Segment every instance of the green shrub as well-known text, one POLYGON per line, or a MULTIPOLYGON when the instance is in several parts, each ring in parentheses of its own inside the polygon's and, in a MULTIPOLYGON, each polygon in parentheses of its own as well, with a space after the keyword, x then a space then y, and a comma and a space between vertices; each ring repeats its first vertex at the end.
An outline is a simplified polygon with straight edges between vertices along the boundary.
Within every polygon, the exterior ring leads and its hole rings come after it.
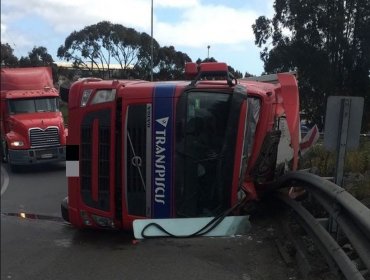
MULTIPOLYGON (((306 168, 317 167, 319 175, 324 176, 333 176, 335 171, 336 160, 336 156, 335 152, 330 152, 326 150, 322 144, 316 144, 309 152, 302 157, 300 162, 301 168, 306 168)), ((345 165, 344 172, 358 173, 362 174, 370 170, 370 140, 365 139, 361 141, 358 149, 354 151, 347 151, 345 159, 345 165)))
MULTIPOLYGON (((366 138, 361 138, 360 145, 358 149, 354 151, 349 151, 346 153, 344 170, 344 183, 343 187, 359 200, 370 200, 370 139, 366 138)), ((316 144, 310 151, 301 158, 300 162, 300 166, 302 169, 307 168, 315 168, 318 175, 326 177, 335 177, 336 160, 336 156, 335 152, 326 151, 322 144, 316 144)))
POLYGON ((317 144, 302 158, 301 158, 300 162, 301 168, 305 169, 314 167, 317 168, 318 175, 323 176, 333 176, 333 174, 335 167, 335 159, 334 154, 325 150, 322 144, 317 144))

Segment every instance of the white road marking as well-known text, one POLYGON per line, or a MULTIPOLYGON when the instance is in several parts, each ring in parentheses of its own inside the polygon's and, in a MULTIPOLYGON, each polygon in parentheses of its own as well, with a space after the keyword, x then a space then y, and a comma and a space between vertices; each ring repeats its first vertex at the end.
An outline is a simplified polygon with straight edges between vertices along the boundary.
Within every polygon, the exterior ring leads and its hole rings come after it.
POLYGON ((2 165, 1 167, 1 197, 4 194, 8 187, 9 183, 9 176, 6 170, 2 165))

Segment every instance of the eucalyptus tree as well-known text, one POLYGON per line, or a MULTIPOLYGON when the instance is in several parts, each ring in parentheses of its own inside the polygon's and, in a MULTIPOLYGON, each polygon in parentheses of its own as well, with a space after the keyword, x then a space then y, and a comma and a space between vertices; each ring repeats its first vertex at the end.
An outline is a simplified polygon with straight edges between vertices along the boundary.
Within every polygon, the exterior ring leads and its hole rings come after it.
POLYGON ((52 66, 54 62, 53 58, 52 57, 48 52, 47 48, 42 46, 38 46, 38 47, 35 46, 28 54, 28 56, 22 56, 19 60, 19 66, 23 67, 27 67, 48 66, 52 66))
POLYGON ((57 52, 58 57, 72 63, 75 68, 86 69, 92 74, 93 70, 98 72, 98 76, 103 76, 105 72, 109 73, 109 68, 112 56, 111 49, 111 36, 112 24, 106 20, 97 24, 87 26, 79 31, 73 31, 65 40, 64 45, 60 46, 57 52))
MULTIPOLYGON (((112 64, 118 64, 121 71, 119 75, 122 78, 129 78, 134 69, 141 65, 148 46, 143 44, 142 38, 147 34, 138 32, 134 29, 125 27, 119 24, 113 24, 108 21, 103 21, 96 24, 88 26, 79 31, 74 31, 65 39, 65 43, 58 48, 58 57, 67 61, 71 61, 76 68, 87 69, 93 74, 96 70, 101 77, 109 77, 113 71, 110 72, 112 64)), ((155 46, 159 44, 154 40, 155 46)))
MULTIPOLYGON (((272 19, 261 16, 256 20, 252 27, 255 35, 255 42, 257 46, 262 48, 261 55, 266 73, 297 70, 298 76, 302 106, 308 117, 314 122, 321 125, 325 111, 327 97, 331 95, 355 95, 364 97, 366 109, 370 109, 370 1, 358 0, 316 0, 312 1, 294 0, 275 0, 274 5, 275 13, 272 19)), ((368 114, 365 124, 369 122, 370 118, 368 114)))
POLYGON ((191 62, 190 57, 186 54, 176 50, 172 45, 168 47, 163 47, 159 49, 159 60, 157 72, 157 78, 161 80, 175 80, 184 79, 184 66, 186 62, 191 62))
POLYGON ((7 43, 1 43, 1 50, 0 54, 1 58, 1 66, 10 67, 14 67, 18 65, 18 59, 14 54, 14 49, 7 43))

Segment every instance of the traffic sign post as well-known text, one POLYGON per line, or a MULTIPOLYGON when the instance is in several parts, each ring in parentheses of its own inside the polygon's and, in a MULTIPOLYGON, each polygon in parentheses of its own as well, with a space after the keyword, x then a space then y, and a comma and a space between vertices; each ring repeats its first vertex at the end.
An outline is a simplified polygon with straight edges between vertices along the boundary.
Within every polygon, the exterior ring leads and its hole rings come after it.
MULTIPOLYGON (((331 96, 328 98, 325 123, 324 144, 325 148, 331 151, 337 151, 336 159, 335 180, 336 184, 342 187, 343 183, 343 179, 345 159, 346 151, 357 148, 359 144, 359 139, 362 119, 364 98, 360 97, 353 97, 331 96)), ((337 222, 331 216, 328 222, 328 231, 337 237, 339 235, 337 222)), ((338 208, 336 212, 341 211, 338 208)))
POLYGON ((345 155, 347 150, 353 150, 357 148, 359 144, 360 133, 363 110, 364 99, 361 97, 331 96, 328 98, 325 123, 324 144, 325 148, 330 151, 337 151, 335 182, 337 185, 342 186, 345 155))

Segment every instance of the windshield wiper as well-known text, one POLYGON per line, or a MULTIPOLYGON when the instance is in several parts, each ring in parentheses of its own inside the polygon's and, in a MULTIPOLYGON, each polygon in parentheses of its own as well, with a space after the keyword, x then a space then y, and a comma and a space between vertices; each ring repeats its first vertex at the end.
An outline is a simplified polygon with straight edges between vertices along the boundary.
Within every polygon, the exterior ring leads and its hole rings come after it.
POLYGON ((185 157, 187 157, 193 160, 197 163, 202 162, 213 160, 218 160, 222 158, 223 158, 223 153, 217 153, 213 151, 211 151, 207 154, 205 158, 199 159, 198 159, 192 155, 182 152, 177 150, 176 152, 181 155, 185 157))
POLYGON ((197 161, 200 162, 215 160, 219 160, 223 158, 223 153, 217 153, 213 151, 212 151, 206 155, 208 156, 204 158, 197 161))

